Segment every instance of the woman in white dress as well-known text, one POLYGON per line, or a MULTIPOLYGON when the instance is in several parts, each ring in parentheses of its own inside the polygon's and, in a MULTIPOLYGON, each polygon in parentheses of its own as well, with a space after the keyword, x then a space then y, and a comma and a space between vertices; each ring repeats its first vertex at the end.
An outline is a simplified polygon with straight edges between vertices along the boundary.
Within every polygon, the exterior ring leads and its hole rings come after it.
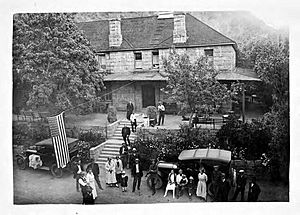
POLYGON ((164 197, 168 196, 167 195, 167 193, 169 190, 173 191, 173 198, 175 198, 175 194, 176 182, 175 184, 176 180, 176 174, 175 174, 173 169, 172 169, 168 176, 168 182, 165 192, 164 197))
POLYGON ((108 160, 105 165, 106 173, 106 183, 111 187, 118 182, 116 180, 115 167, 115 162, 112 161, 111 158, 108 158, 108 160))
POLYGON ((86 176, 87 182, 88 183, 91 188, 92 186, 92 191, 93 199, 96 199, 97 197, 97 193, 95 184, 95 180, 94 175, 91 168, 89 168, 86 176))
POLYGON ((202 168, 201 167, 200 172, 198 175, 198 179, 199 179, 197 187, 196 194, 197 196, 204 199, 205 200, 206 200, 207 194, 207 186, 206 184, 207 180, 207 176, 204 171, 204 168, 202 168))

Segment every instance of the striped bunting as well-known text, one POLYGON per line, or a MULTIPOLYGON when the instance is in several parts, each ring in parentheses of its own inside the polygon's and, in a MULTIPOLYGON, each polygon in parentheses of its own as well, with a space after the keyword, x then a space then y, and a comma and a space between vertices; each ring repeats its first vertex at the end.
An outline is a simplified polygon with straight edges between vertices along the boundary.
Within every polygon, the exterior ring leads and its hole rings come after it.
POLYGON ((48 120, 53 144, 58 168, 64 168, 70 160, 69 152, 68 147, 68 143, 65 130, 63 115, 64 111, 62 113, 56 116, 52 117, 48 117, 48 120))

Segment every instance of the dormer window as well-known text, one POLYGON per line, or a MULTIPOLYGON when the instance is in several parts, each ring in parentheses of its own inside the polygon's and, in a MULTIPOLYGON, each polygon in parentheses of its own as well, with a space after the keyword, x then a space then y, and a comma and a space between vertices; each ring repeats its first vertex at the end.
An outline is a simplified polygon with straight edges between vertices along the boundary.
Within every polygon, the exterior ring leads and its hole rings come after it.
POLYGON ((159 67, 159 52, 157 51, 153 51, 152 54, 152 66, 154 69, 158 69, 159 67))
POLYGON ((142 53, 140 52, 136 52, 134 53, 135 59, 135 69, 142 69, 142 53))

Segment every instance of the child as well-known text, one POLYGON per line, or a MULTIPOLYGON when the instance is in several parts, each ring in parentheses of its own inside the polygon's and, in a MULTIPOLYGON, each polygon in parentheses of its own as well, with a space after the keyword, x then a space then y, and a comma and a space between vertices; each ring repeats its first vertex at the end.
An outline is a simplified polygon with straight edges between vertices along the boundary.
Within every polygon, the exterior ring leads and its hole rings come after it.
POLYGON ((186 185, 188 189, 188 191, 189 199, 192 200, 192 194, 194 190, 194 179, 191 175, 189 178, 188 184, 186 185))
POLYGON ((128 176, 126 176, 126 173, 123 169, 121 177, 121 182, 122 192, 127 192, 127 188, 128 176))

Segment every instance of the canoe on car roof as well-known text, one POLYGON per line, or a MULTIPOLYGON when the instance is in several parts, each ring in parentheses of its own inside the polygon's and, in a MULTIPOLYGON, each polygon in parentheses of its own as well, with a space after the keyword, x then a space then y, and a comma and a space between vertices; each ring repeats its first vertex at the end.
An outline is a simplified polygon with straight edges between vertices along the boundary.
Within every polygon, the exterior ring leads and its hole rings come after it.
POLYGON ((180 154, 178 158, 180 160, 201 160, 206 161, 204 160, 211 161, 216 161, 224 163, 229 163, 231 160, 231 151, 226 150, 216 149, 202 148, 204 149, 199 149, 183 150, 180 154))

